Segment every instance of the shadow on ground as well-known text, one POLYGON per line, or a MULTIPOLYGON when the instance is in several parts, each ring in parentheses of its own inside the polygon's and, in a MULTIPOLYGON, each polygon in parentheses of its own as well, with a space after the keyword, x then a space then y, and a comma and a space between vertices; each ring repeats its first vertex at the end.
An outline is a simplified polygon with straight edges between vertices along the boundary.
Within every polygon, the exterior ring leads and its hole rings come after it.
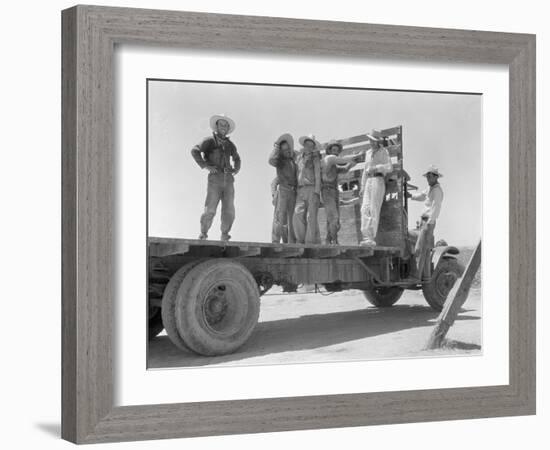
MULTIPOLYGON (((262 322, 258 324, 253 334, 246 344, 233 354, 214 357, 206 357, 184 352, 173 345, 167 336, 160 336, 149 342, 149 368, 173 367, 196 367, 231 362, 237 362, 245 359, 277 353, 317 349, 347 342, 415 328, 433 326, 438 313, 429 307, 417 305, 397 305, 390 308, 372 308, 350 311, 308 315, 292 318, 262 322)), ((474 310, 462 310, 456 321, 469 320, 480 320, 479 316, 464 314, 474 310)))
POLYGON ((446 340, 443 345, 442 348, 450 349, 455 350, 465 350, 469 351, 476 350, 481 350, 481 346, 477 344, 464 342, 453 340, 446 340))

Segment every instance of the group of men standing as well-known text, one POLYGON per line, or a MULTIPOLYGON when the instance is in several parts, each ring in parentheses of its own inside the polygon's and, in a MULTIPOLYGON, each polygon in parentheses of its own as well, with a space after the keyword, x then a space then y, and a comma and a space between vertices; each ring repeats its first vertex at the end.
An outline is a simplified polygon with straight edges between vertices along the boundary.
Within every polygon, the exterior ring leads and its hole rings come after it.
MULTIPOLYGON (((272 234, 272 242, 315 244, 321 244, 318 222, 318 211, 321 203, 325 209, 327 224, 326 244, 338 244, 338 233, 340 225, 338 174, 348 172, 364 154, 365 163, 360 188, 362 238, 360 245, 375 246, 381 208, 385 195, 385 176, 394 169, 387 149, 382 144, 383 139, 379 131, 374 130, 367 135, 371 147, 367 151, 344 156, 340 155, 343 149, 342 144, 335 140, 328 142, 323 155, 321 145, 312 134, 299 137, 300 150, 295 150, 293 136, 286 132, 276 140, 268 161, 276 170, 276 176, 272 184, 274 211, 272 234)), ((235 217, 234 198, 234 177, 241 169, 241 160, 235 145, 228 136, 235 128, 235 121, 224 115, 214 115, 209 119, 213 133, 192 149, 191 153, 198 165, 209 172, 205 208, 200 220, 201 228, 199 239, 206 239, 219 203, 222 202, 221 221, 221 240, 227 241, 235 217)), ((433 234, 433 228, 441 207, 443 196, 438 180, 441 175, 434 166, 425 173, 430 188, 423 193, 408 196, 414 200, 425 201, 426 208, 422 216, 423 228, 433 234)))
POLYGON ((337 234, 340 227, 339 216, 339 204, 338 173, 346 172, 355 165, 359 155, 339 156, 343 146, 335 140, 327 143, 325 155, 321 155, 321 146, 314 135, 301 136, 298 141, 302 147, 299 151, 295 151, 293 137, 287 133, 280 136, 275 143, 268 162, 276 168, 276 177, 272 185, 273 202, 275 208, 273 221, 272 242, 316 244, 322 243, 318 225, 318 211, 321 203, 324 205, 327 219, 326 244, 337 244, 337 234))

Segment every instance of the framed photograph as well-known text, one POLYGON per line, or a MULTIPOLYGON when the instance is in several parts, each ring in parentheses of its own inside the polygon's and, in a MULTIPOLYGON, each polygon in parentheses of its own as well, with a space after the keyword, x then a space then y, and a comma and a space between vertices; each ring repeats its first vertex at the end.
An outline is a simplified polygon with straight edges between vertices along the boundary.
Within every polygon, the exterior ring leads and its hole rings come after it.
POLYGON ((62 436, 77 443, 200 436, 535 414, 535 39, 534 35, 87 6, 76 6, 62 12, 63 160, 62 436))

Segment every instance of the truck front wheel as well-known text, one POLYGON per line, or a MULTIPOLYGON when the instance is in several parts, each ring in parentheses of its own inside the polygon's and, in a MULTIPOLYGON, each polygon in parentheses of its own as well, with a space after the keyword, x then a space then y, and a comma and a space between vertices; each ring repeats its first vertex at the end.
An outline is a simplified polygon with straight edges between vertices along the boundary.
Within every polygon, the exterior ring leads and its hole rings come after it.
POLYGON ((439 312, 441 311, 450 292, 456 281, 462 276, 463 268, 455 258, 444 258, 439 263, 435 269, 429 282, 422 285, 422 289, 424 297, 429 305, 435 310, 439 312))
POLYGON ((162 320, 167 334, 172 343, 181 350, 188 351, 190 350, 179 334, 176 323, 175 309, 176 305, 177 293, 183 281, 191 269, 201 262, 200 260, 188 263, 181 267, 173 274, 164 290, 162 301, 162 320))
POLYGON ((176 324, 179 335, 188 347, 198 354, 209 356, 221 355, 231 353, 243 345, 252 333, 258 321, 260 306, 260 297, 257 283, 248 269, 238 262, 225 259, 214 259, 199 263, 186 274, 177 290, 175 305, 175 314, 176 324))
POLYGON ((396 286, 390 287, 374 287, 370 289, 364 290, 363 289, 363 293, 368 302, 377 307, 391 307, 399 300, 403 293, 404 289, 396 286))

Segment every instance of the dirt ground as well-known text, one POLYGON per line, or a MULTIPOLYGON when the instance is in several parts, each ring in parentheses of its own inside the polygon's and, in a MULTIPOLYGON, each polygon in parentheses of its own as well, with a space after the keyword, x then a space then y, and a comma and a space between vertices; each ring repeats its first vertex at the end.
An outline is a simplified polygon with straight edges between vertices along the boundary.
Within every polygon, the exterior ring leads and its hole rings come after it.
POLYGON ((361 292, 352 290, 326 295, 312 293, 284 294, 270 291, 262 298, 260 320, 253 334, 246 344, 234 354, 217 357, 206 357, 184 352, 174 346, 164 332, 149 343, 148 368, 275 364, 362 360, 472 354, 481 353, 481 290, 472 287, 468 298, 448 336, 448 345, 443 349, 428 351, 423 348, 439 315, 426 304, 421 291, 406 291, 398 302, 391 308, 376 308, 367 303, 361 292))

